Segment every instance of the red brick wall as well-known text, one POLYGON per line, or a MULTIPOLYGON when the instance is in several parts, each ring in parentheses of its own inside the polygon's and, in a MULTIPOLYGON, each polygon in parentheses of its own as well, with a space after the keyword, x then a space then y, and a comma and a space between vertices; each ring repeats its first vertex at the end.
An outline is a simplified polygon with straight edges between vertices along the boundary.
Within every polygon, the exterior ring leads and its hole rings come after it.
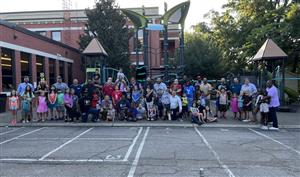
MULTIPOLYGON (((79 80, 80 81, 84 81, 84 72, 82 72, 80 66, 81 64, 80 53, 76 51, 74 51, 65 47, 54 44, 34 37, 23 33, 12 29, 2 25, 0 25, 0 41, 1 41, 21 46, 41 51, 51 54, 55 55, 59 54, 62 56, 73 60, 73 74, 74 78, 78 78, 79 80)), ((53 58, 56 59, 58 58, 53 58)))

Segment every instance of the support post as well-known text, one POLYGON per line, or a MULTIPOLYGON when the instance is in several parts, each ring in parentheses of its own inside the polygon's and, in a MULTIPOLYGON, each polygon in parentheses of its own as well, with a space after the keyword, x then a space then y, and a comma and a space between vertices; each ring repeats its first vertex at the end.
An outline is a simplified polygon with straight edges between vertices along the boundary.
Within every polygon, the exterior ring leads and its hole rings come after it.
POLYGON ((144 65, 146 69, 146 76, 148 72, 148 32, 144 27, 143 32, 143 41, 144 47, 143 45, 144 49, 144 65))
POLYGON ((138 35, 138 28, 136 28, 136 41, 135 39, 136 43, 135 41, 136 46, 135 44, 136 50, 136 67, 140 66, 139 65, 139 55, 138 42, 139 42, 138 35))
POLYGON ((183 72, 184 71, 183 67, 184 63, 184 25, 181 25, 181 30, 180 45, 180 72, 183 72))
POLYGON ((164 25, 164 63, 165 71, 164 76, 165 74, 165 79, 169 78, 168 77, 168 26, 166 25, 164 25))
POLYGON ((284 106, 285 104, 285 97, 284 93, 285 83, 285 61, 284 60, 286 59, 283 59, 282 62, 282 77, 281 92, 281 106, 284 106))

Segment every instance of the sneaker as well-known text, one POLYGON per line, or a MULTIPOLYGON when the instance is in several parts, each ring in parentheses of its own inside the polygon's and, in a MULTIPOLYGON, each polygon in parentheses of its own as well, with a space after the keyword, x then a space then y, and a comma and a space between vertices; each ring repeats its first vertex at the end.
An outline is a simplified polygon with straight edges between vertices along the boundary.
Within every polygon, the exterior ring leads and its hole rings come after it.
POLYGON ((26 123, 29 123, 29 120, 26 120, 26 123))
POLYGON ((246 119, 244 120, 242 121, 244 122, 250 122, 250 120, 246 119))
POLYGON ((23 120, 22 123, 25 123, 27 121, 23 120))
POLYGON ((279 128, 274 127, 270 127, 269 130, 279 131, 279 128))
POLYGON ((264 130, 268 130, 268 127, 266 126, 261 126, 261 128, 259 129, 264 130))

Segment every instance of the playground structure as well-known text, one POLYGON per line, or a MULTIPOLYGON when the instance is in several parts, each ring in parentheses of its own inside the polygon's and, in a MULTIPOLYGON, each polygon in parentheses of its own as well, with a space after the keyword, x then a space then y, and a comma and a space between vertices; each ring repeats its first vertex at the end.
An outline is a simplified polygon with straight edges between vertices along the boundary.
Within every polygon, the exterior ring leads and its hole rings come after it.
POLYGON ((149 50, 148 31, 162 31, 164 36, 163 43, 163 57, 164 63, 163 67, 164 71, 164 79, 168 80, 170 73, 170 66, 168 48, 168 26, 172 24, 180 25, 180 44, 179 57, 179 61, 176 68, 176 74, 183 72, 184 66, 184 27, 186 16, 187 16, 190 4, 190 1, 186 1, 175 6, 169 10, 165 7, 165 14, 161 18, 160 24, 149 24, 149 20, 145 17, 145 13, 141 14, 130 10, 124 9, 120 9, 131 21, 133 23, 136 37, 135 36, 136 56, 136 66, 139 66, 139 60, 138 39, 138 32, 141 28, 143 31, 143 49, 144 67, 146 68, 146 72, 145 76, 150 73, 152 74, 150 66, 151 66, 151 59, 149 62, 149 53, 152 49, 149 50))
POLYGON ((256 73, 259 77, 258 82, 260 87, 264 87, 267 80, 271 79, 274 80, 279 87, 280 93, 280 99, 282 107, 286 104, 286 100, 285 95, 286 94, 290 97, 294 97, 294 99, 297 99, 298 95, 297 90, 297 88, 295 92, 293 89, 289 88, 289 84, 286 88, 286 80, 299 80, 300 78, 295 77, 287 78, 285 77, 286 71, 285 64, 285 60, 287 60, 288 56, 272 39, 267 39, 262 46, 255 55, 252 60, 254 62, 257 69, 256 73))

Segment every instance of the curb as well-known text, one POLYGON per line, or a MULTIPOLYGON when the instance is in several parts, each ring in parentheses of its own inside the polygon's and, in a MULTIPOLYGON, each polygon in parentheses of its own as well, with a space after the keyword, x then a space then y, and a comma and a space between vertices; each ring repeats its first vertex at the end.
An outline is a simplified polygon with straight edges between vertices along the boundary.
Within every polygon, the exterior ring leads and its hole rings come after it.
MULTIPOLYGON (((20 123, 16 125, 12 125, 5 123, 0 123, 0 127, 174 127, 191 128, 195 127, 212 128, 258 128, 261 126, 258 124, 247 125, 235 124, 207 124, 199 126, 200 125, 189 123, 176 124, 168 123, 76 123, 72 124, 68 123, 27 123, 20 123)), ((290 129, 300 129, 300 125, 279 125, 279 128, 290 129)))

